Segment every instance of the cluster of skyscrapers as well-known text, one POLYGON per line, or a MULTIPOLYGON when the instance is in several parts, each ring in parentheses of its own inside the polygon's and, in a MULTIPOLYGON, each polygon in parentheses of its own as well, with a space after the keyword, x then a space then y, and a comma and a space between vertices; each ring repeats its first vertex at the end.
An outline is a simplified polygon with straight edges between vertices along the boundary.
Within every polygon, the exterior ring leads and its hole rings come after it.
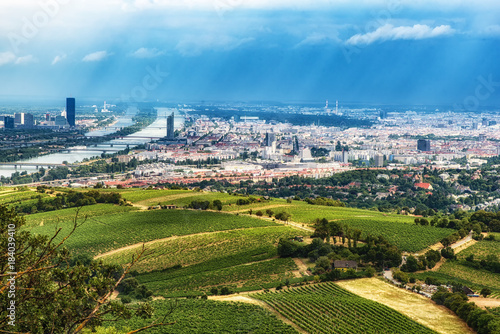
POLYGON ((8 129, 21 128, 33 128, 35 124, 34 117, 32 114, 28 113, 15 113, 14 116, 0 116, 0 121, 3 121, 4 127, 4 128, 8 129))
MULTIPOLYGON (((48 112, 45 116, 45 126, 64 127, 69 125, 71 127, 75 126, 76 111, 75 104, 75 98, 66 98, 66 110, 61 115, 51 116, 48 112)), ((14 116, 0 116, 0 122, 4 122, 3 123, 5 129, 24 128, 28 128, 29 129, 35 127, 36 123, 34 115, 30 113, 24 113, 15 113, 14 116)))

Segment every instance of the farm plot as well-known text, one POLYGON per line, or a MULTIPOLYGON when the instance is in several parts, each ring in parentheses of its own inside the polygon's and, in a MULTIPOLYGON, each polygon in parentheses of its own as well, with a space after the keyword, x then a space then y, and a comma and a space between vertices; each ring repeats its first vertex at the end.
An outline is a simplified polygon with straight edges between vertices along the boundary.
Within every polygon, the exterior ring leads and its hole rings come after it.
POLYGON ((482 240, 467 248, 457 254, 457 259, 464 259, 471 255, 474 255, 474 260, 485 260, 488 255, 493 255, 500 256, 500 233, 490 233, 495 236, 495 241, 486 240, 482 240))
POLYGON ((435 333, 434 331, 412 320, 400 313, 384 305, 358 296, 344 289, 333 283, 328 282, 291 289, 273 293, 259 293, 251 297, 264 301, 281 314, 309 333, 420 333, 435 333))
MULTIPOLYGON (((36 226, 49 226, 54 224, 67 222, 71 221, 75 218, 76 210, 75 208, 64 209, 55 211, 51 211, 29 215, 25 216, 27 227, 36 226)), ((94 204, 96 205, 85 206, 81 208, 79 215, 81 219, 86 216, 89 218, 117 214, 121 214, 137 210, 137 208, 126 206, 120 206, 112 204, 94 204)))
POLYGON ((456 280, 460 283, 464 284, 478 292, 484 287, 489 287, 492 291, 491 297, 496 298, 500 298, 500 274, 496 274, 486 270, 476 269, 461 264, 457 261, 446 261, 437 271, 436 273, 446 275, 442 278, 449 278, 449 280, 456 280))
MULTIPOLYGON (((295 329, 279 320, 275 315, 259 306, 250 304, 222 302, 198 299, 194 300, 190 299, 180 299, 176 302, 174 312, 165 320, 168 322, 176 322, 173 325, 150 329, 146 333, 157 334, 175 333, 181 334, 242 333, 265 334, 289 334, 298 333, 295 329)), ((145 319, 135 316, 133 318, 116 322, 112 322, 107 326, 114 326, 118 329, 128 330, 135 329, 151 324, 151 319, 145 319)), ((156 311, 155 316, 160 316, 167 313, 171 305, 171 301, 165 300, 159 300, 152 303, 156 311)))
POLYGON ((30 190, 21 190, 19 191, 14 191, 10 192, 0 193, 0 204, 4 205, 13 206, 17 204, 25 204, 25 201, 36 201, 36 197, 40 195, 41 197, 45 197, 49 196, 45 194, 40 194, 30 190))
POLYGON ((478 292, 485 287, 489 287, 492 291, 491 297, 496 298, 500 298, 500 274, 481 269, 476 269, 468 266, 463 263, 468 256, 473 255, 475 261, 485 260, 488 255, 500 255, 500 245, 499 234, 492 233, 497 237, 495 241, 483 240, 478 242, 463 250, 457 254, 457 261, 446 261, 436 272, 430 273, 430 272, 415 276, 418 278, 425 278, 425 276, 431 276, 437 278, 443 282, 453 281, 465 285, 478 292))
MULTIPOLYGON (((278 259, 276 245, 280 237, 291 237, 296 235, 296 231, 288 227, 278 227, 263 227, 201 234, 163 240, 147 245, 147 255, 135 265, 134 269, 141 273, 137 278, 140 282, 145 284, 156 293, 168 296, 173 292, 182 291, 196 291, 203 290, 208 287, 220 285, 229 285, 235 288, 250 287, 257 286, 259 289, 261 284, 273 282, 293 277, 292 271, 297 268, 292 259, 278 259)), ((123 264, 128 262, 137 249, 110 254, 102 258, 105 263, 118 264, 123 264)))
MULTIPOLYGON (((233 254, 240 254, 241 263, 263 260, 277 255, 277 244, 280 238, 289 238, 295 236, 297 232, 290 228, 282 226, 274 227, 249 228, 241 230, 233 230, 170 238, 147 245, 147 253, 134 268, 139 272, 144 272, 169 268, 176 265, 187 266, 217 259, 226 259, 233 254)), ((118 264, 124 264, 130 261, 132 255, 136 253, 138 249, 129 249, 102 258, 105 263, 118 264)), ((223 265, 224 261, 218 260, 219 266, 223 265)))
MULTIPOLYGON (((274 223, 246 216, 238 216, 213 212, 209 212, 189 210, 157 210, 153 211, 134 211, 94 217, 88 219, 86 223, 79 227, 72 236, 66 242, 66 246, 76 253, 95 255, 133 244, 145 242, 168 237, 186 235, 204 232, 211 232, 253 227, 274 226, 280 226, 274 223)), ((52 226, 33 226, 30 230, 34 233, 50 235, 54 233, 53 223, 52 226)), ((71 221, 65 221, 59 224, 62 229, 58 240, 69 233, 72 227, 71 221)))
POLYGON ((236 202, 238 198, 242 197, 232 196, 224 193, 212 192, 189 192, 191 193, 180 194, 176 196, 175 195, 167 196, 163 198, 158 198, 153 202, 150 201, 146 202, 138 202, 138 204, 150 203, 166 205, 176 205, 180 207, 184 207, 189 205, 193 201, 209 201, 220 200, 224 206, 236 202))
MULTIPOLYGON (((227 286, 234 291, 246 291, 257 290, 267 287, 276 286, 278 282, 282 282, 293 277, 292 271, 298 269, 291 258, 276 258, 226 267, 231 259, 222 259, 226 263, 219 263, 218 259, 195 265, 176 269, 141 274, 136 277, 140 284, 144 284, 157 295, 166 297, 170 297, 200 294, 202 292, 207 292, 213 287, 227 286)), ((231 258, 236 263, 241 262, 244 258, 245 254, 237 254, 231 258), (243 258, 236 259, 241 256, 243 258)))
POLYGON ((362 231, 362 238, 369 234, 373 236, 382 236, 402 250, 409 252, 416 252, 436 243, 445 237, 456 231, 449 229, 418 225, 414 224, 412 217, 397 215, 388 215, 384 216, 382 213, 365 210, 333 207, 323 207, 311 205, 306 206, 295 206, 282 210, 276 209, 276 211, 286 211, 292 214, 291 220, 297 222, 307 224, 311 224, 314 219, 319 218, 325 218, 339 222, 362 231))
POLYGON ((123 198, 133 203, 152 200, 153 203, 155 199, 164 197, 180 195, 187 194, 193 194, 193 191, 187 190, 153 190, 155 189, 141 190, 135 189, 134 191, 120 190, 120 192, 123 198))
POLYGON ((315 219, 320 218, 341 222, 353 228, 359 229, 363 231, 363 236, 370 234, 374 236, 381 235, 404 251, 411 252, 416 252, 436 243, 445 237, 455 232, 454 230, 427 226, 422 226, 414 224, 414 218, 410 216, 392 214, 388 214, 376 211, 349 208, 312 205, 302 202, 294 201, 290 204, 283 200, 273 199, 274 200, 242 206, 233 205, 223 207, 227 211, 239 211, 252 209, 254 212, 261 210, 265 214, 266 207, 276 213, 281 212, 287 212, 291 214, 291 220, 295 222, 311 225, 315 219))
POLYGON ((381 212, 377 211, 343 207, 324 206, 307 204, 306 202, 292 201, 290 211, 289 211, 294 219, 301 222, 310 224, 317 218, 326 218, 329 220, 336 220, 359 219, 403 223, 414 224, 414 217, 381 212))
POLYGON ((385 305, 402 313, 412 319, 432 329, 444 334, 474 333, 462 320, 445 307, 436 304, 427 298, 412 292, 396 287, 377 278, 365 278, 363 279, 349 280, 336 282, 338 285, 345 289, 360 296, 385 305))

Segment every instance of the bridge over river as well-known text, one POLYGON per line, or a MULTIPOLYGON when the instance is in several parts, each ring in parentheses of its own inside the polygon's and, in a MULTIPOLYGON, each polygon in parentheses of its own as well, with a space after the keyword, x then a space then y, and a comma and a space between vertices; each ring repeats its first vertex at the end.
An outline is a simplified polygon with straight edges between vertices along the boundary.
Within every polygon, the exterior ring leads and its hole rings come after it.
POLYGON ((65 166, 68 167, 72 167, 79 166, 76 164, 69 164, 55 163, 29 162, 0 162, 0 166, 2 166, 13 167, 17 169, 19 167, 34 167, 37 169, 41 167, 45 167, 50 169, 52 168, 65 166))

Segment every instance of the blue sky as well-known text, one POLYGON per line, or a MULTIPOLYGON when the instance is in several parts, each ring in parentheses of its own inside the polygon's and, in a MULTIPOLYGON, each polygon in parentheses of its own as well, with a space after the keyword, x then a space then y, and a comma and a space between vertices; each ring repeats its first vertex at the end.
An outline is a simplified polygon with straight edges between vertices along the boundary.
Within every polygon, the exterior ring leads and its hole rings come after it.
POLYGON ((203 0, 20 0, 1 2, 0 7, 0 95, 93 97, 106 99, 187 101, 226 100, 322 101, 326 99, 370 103, 499 105, 500 98, 500 2, 490 0, 475 1, 377 0, 353 1, 317 0, 313 1, 203 0))

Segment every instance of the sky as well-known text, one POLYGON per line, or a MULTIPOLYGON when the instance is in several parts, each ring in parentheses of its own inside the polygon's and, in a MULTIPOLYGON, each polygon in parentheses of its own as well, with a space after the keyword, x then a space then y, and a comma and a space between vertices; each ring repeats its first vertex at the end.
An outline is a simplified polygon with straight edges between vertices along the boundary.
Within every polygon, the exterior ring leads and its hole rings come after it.
POLYGON ((333 100, 381 104, 451 104, 469 109, 500 104, 500 2, 495 0, 464 1, 424 0, 273 0, 5 0, 0 3, 0 95, 4 97, 76 97, 128 101, 157 100, 179 102, 202 101, 316 101, 333 100))

